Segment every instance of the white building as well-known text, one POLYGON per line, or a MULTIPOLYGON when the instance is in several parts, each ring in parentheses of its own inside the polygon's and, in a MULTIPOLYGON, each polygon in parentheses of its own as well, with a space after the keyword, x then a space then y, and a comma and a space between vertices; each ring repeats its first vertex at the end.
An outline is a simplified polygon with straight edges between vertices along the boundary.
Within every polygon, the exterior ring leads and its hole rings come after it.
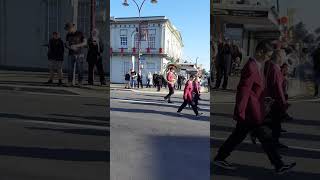
MULTIPOLYGON (((143 82, 146 83, 146 76, 150 71, 153 75, 154 72, 163 72, 169 61, 179 61, 182 56, 182 50, 183 46, 182 37, 180 33, 165 16, 152 16, 150 17, 141 17, 141 31, 143 35, 140 48, 140 69, 143 75, 143 82)), ((110 51, 112 55, 110 57, 110 66, 111 82, 116 83, 123 83, 125 74, 132 68, 138 72, 138 54, 139 40, 138 36, 139 18, 135 17, 121 18, 117 18, 111 17, 110 28, 110 44, 111 46, 110 51)))

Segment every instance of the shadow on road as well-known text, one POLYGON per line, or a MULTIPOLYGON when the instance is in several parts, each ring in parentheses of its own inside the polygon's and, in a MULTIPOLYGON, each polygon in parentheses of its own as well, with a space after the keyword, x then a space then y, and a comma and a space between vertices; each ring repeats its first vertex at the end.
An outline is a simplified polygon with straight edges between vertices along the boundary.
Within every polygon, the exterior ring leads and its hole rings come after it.
POLYGON ((219 178, 215 178, 215 174, 216 175, 228 176, 228 179, 232 179, 237 177, 242 178, 246 178, 246 180, 304 180, 302 179, 309 180, 313 180, 320 179, 320 174, 309 173, 299 172, 293 171, 283 175, 278 175, 274 173, 273 169, 267 169, 260 167, 250 166, 241 164, 235 164, 236 167, 237 165, 237 170, 232 171, 228 170, 227 170, 213 166, 211 169, 212 174, 211 179, 214 180, 219 178))
MULTIPOLYGON (((320 136, 318 135, 303 134, 287 132, 287 133, 281 135, 281 138, 292 139, 299 140, 314 141, 319 142, 320 140, 320 136)), ((211 123, 210 128, 212 132, 217 131, 231 132, 230 133, 234 130, 234 127, 225 126, 219 125, 214 125, 212 124, 211 123)))
POLYGON ((118 108, 110 108, 111 111, 124 112, 133 113, 150 114, 157 114, 166 116, 170 116, 176 118, 186 118, 192 120, 205 121, 209 121, 209 118, 206 116, 202 116, 198 118, 195 115, 187 114, 180 115, 174 112, 166 112, 153 110, 143 109, 136 109, 118 108))
POLYGON ((46 128, 30 127, 26 127, 26 129, 34 130, 49 131, 53 131, 66 133, 71 134, 81 135, 98 136, 102 136, 106 137, 110 136, 110 132, 106 127, 106 130, 87 129, 68 129, 50 128, 46 128))
MULTIPOLYGON (((280 151, 280 154, 285 156, 292 157, 296 157, 314 159, 320 159, 320 152, 313 151, 309 150, 305 150, 299 149, 289 148, 291 149, 280 151)), ((243 142, 237 147, 236 148, 237 151, 251 152, 254 153, 264 153, 260 145, 256 145, 243 142)), ((224 142, 225 141, 215 139, 211 139, 210 142, 211 149, 214 148, 219 148, 224 142)))
POLYGON ((24 157, 31 158, 50 159, 54 160, 75 161, 92 161, 109 162, 110 160, 109 153, 110 155, 109 151, 86 150, 70 149, 56 149, 48 148, 32 147, 28 147, 6 146, 0 146, 0 155, 3 156, 9 156, 24 157))
POLYGON ((152 163, 155 167, 152 173, 154 176, 150 179, 157 180, 202 180, 210 178, 210 161, 209 136, 151 136, 150 139, 151 143, 152 153, 155 159, 152 163))
POLYGON ((19 119, 34 121, 54 122, 61 123, 72 123, 84 125, 91 125, 104 126, 108 127, 109 125, 109 123, 105 122, 97 122, 81 120, 65 119, 56 118, 50 117, 45 117, 29 116, 16 114, 0 113, 0 117, 5 118, 9 118, 14 120, 19 119))
POLYGON ((101 121, 105 121, 103 122, 109 121, 107 117, 103 117, 89 116, 81 116, 73 115, 57 114, 51 114, 49 115, 61 117, 77 118, 78 118, 90 120, 101 121))

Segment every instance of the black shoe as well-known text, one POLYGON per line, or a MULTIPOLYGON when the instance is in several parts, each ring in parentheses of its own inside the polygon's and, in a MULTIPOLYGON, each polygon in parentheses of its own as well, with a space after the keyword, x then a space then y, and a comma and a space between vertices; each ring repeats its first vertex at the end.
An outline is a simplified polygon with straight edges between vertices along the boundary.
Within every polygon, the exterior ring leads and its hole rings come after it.
POLYGON ((251 140, 253 144, 256 144, 256 141, 257 137, 251 134, 250 137, 251 140))
POLYGON ((282 167, 276 169, 276 173, 279 174, 283 174, 290 171, 292 168, 296 166, 296 163, 295 162, 287 165, 283 165, 282 167))
POLYGON ((173 104, 173 102, 172 101, 168 101, 168 103, 173 104))
POLYGON ((59 86, 63 85, 63 84, 62 80, 59 80, 58 84, 59 86))
POLYGON ((214 160, 213 164, 222 168, 231 170, 235 170, 237 168, 235 167, 230 163, 224 160, 214 160))
POLYGON ((203 114, 204 113, 199 113, 195 116, 197 117, 201 117, 203 114))
POLYGON ((287 130, 281 129, 280 132, 283 133, 287 133, 287 130))
POLYGON ((52 84, 53 82, 53 80, 49 80, 44 84, 52 84))

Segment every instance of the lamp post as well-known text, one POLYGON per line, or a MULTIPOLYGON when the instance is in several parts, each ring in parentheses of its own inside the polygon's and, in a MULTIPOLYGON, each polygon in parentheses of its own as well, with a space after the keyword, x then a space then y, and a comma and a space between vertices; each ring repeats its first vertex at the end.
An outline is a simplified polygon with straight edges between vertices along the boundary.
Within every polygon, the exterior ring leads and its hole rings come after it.
MULTIPOLYGON (((139 17, 138 22, 139 23, 138 30, 138 73, 140 73, 140 64, 141 42, 141 11, 144 4, 146 0, 143 0, 140 5, 136 0, 132 0, 135 4, 138 10, 139 17)), ((129 6, 128 0, 124 0, 124 3, 123 1, 122 5, 127 6, 129 6)), ((150 1, 152 4, 156 4, 157 2, 157 0, 152 0, 150 1)))

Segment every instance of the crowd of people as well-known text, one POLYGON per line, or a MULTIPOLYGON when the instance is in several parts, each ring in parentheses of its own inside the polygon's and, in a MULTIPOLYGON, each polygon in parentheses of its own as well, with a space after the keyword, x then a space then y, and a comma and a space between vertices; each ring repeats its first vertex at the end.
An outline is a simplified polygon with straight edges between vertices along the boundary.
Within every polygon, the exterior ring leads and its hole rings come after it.
POLYGON ((64 43, 58 32, 52 32, 52 37, 47 45, 48 49, 49 70, 50 74, 47 84, 52 84, 54 79, 55 71, 57 72, 58 76, 58 85, 63 85, 63 72, 64 50, 67 49, 68 51, 68 81, 67 85, 75 85, 75 75, 78 74, 78 84, 80 87, 83 83, 84 71, 84 62, 86 58, 88 65, 88 85, 94 85, 94 68, 96 67, 98 71, 100 77, 100 81, 101 85, 106 85, 105 73, 104 72, 102 60, 102 56, 104 48, 103 42, 99 36, 99 32, 96 28, 92 30, 90 38, 86 39, 84 35, 81 31, 76 30, 75 24, 71 23, 67 23, 65 26, 65 30, 67 31, 66 40, 64 43), (87 55, 85 58, 85 51, 87 48, 87 55))
POLYGON ((235 129, 219 149, 218 153, 214 159, 214 164, 227 169, 236 169, 233 165, 225 160, 231 153, 246 137, 249 133, 253 144, 255 144, 257 138, 261 143, 264 151, 275 169, 276 173, 281 174, 287 172, 297 164, 294 163, 285 164, 282 159, 279 150, 283 148, 290 148, 279 141, 281 134, 285 132, 281 126, 282 123, 291 119, 287 112, 290 105, 288 102, 287 85, 288 65, 284 61, 284 57, 283 49, 276 47, 269 41, 261 41, 256 48, 254 56, 250 58, 241 71, 240 81, 237 88, 236 101, 233 118, 237 123, 235 129))
MULTIPOLYGON (((156 72, 152 74, 150 71, 149 73, 145 75, 146 84, 145 85, 146 88, 157 88, 157 91, 159 91, 163 88, 169 88, 169 85, 167 80, 166 79, 166 75, 160 72, 156 72)), ((143 88, 143 80, 144 76, 141 72, 137 73, 135 70, 131 69, 125 75, 125 87, 126 89, 143 88)), ((177 77, 177 81, 173 84, 173 88, 177 90, 182 90, 182 86, 186 83, 186 79, 184 75, 178 73, 177 77)))
MULTIPOLYGON (((212 44, 212 48, 213 56, 214 63, 212 64, 214 67, 210 69, 213 71, 212 73, 216 72, 216 82, 214 88, 215 89, 219 89, 221 84, 222 79, 223 77, 223 83, 221 88, 226 89, 228 85, 228 76, 232 75, 233 74, 237 74, 242 60, 242 51, 240 47, 236 44, 236 42, 226 38, 225 40, 220 39, 218 43, 216 44, 212 44)), ((211 79, 213 80, 212 76, 211 79)))

